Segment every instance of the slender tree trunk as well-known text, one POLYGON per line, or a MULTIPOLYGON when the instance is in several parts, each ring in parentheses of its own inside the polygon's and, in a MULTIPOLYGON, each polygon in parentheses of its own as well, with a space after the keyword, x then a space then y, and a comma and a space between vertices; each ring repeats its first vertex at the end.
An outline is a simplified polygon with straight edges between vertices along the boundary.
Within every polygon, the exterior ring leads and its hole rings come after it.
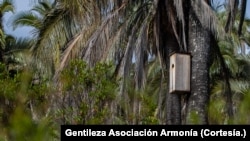
MULTIPOLYGON (((169 91, 169 87, 168 89, 167 96, 166 95, 167 111, 167 124, 174 125, 181 124, 181 96, 180 94, 172 93, 170 95, 169 91)), ((168 38, 166 44, 168 48, 168 56, 169 58, 170 54, 176 51, 177 51, 178 44, 176 40, 174 38, 168 38)), ((170 64, 169 59, 167 62, 167 67, 168 73, 166 74, 169 74, 169 70, 170 64)), ((169 80, 169 75, 168 78, 167 80, 169 80)), ((175 35, 171 36, 173 37, 175 35)))
MULTIPOLYGON (((160 43, 159 43, 162 55, 162 56, 165 60, 166 64, 166 80, 169 80, 169 63, 170 65, 169 58, 170 54, 174 52, 179 51, 179 45, 177 41, 173 32, 171 22, 170 23, 172 17, 170 17, 171 15, 168 10, 174 11, 173 10, 171 6, 173 5, 169 5, 168 1, 159 1, 158 5, 159 9, 158 22, 159 29, 158 29, 160 34, 159 37, 160 43)), ((169 88, 167 88, 166 97, 166 124, 170 125, 174 125, 181 124, 181 96, 177 94, 170 94, 169 92, 169 88)))
POLYGON ((193 11, 190 11, 189 22, 189 38, 188 44, 192 57, 191 65, 192 63, 191 72, 191 92, 188 98, 187 107, 186 125, 187 124, 208 124, 208 111, 207 111, 209 99, 209 71, 210 49, 210 32, 202 26, 196 16, 200 16, 199 15, 195 15, 193 11))
POLYGON ((181 123, 181 99, 180 95, 176 94, 172 94, 168 93, 167 96, 167 124, 172 125, 180 125, 181 123))

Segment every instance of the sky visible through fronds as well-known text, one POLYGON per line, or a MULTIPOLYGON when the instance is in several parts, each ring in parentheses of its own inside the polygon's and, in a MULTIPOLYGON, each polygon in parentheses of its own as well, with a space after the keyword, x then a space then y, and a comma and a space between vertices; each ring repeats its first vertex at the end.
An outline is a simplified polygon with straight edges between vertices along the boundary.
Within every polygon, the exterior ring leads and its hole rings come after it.
MULTIPOLYGON (((13 14, 11 13, 6 13, 6 15, 4 17, 4 21, 5 25, 4 28, 7 34, 13 35, 13 36, 22 38, 23 37, 32 37, 32 34, 30 33, 32 29, 31 27, 21 27, 14 30, 13 30, 11 25, 10 23, 10 19, 13 14)), ((33 6, 34 2, 33 0, 13 0, 16 11, 17 12, 22 11, 26 11, 30 9, 33 6)), ((246 17, 250 19, 250 3, 249 1, 247 2, 246 17)), ((0 0, 1 3, 3 1, 1 0, 0 0)))

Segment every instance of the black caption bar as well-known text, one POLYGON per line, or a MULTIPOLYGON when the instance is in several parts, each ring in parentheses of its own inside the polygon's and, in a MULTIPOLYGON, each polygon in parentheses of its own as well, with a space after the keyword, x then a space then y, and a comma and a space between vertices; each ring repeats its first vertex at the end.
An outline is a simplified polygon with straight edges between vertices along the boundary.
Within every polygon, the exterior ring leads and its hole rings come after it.
POLYGON ((183 137, 187 138, 187 137, 199 139, 217 138, 220 137, 226 138, 231 137, 229 138, 248 140, 250 139, 250 125, 61 125, 61 141, 69 141, 73 140, 76 141, 81 140, 86 137, 157 137, 176 138, 183 137))

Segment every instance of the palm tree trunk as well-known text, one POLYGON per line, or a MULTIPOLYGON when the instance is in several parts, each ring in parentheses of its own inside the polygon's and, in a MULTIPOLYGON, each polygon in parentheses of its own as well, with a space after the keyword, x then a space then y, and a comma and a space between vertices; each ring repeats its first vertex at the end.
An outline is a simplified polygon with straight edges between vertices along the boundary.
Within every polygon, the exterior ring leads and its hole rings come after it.
MULTIPOLYGON (((169 73, 169 63, 170 65, 169 58, 170 54, 174 52, 179 51, 179 45, 176 38, 172 28, 171 18, 168 12, 170 12, 168 10, 172 7, 167 3, 170 1, 159 1, 158 5, 159 9, 158 14, 159 17, 157 17, 158 21, 159 30, 160 36, 159 34, 159 39, 160 52, 162 53, 162 57, 165 59, 166 65, 166 74, 170 74, 169 73)), ((166 97, 166 124, 170 125, 174 125, 181 124, 181 96, 177 94, 171 94, 168 92, 169 88, 167 88, 166 97)), ((167 75, 167 80, 169 80, 169 76, 167 75)))
MULTIPOLYGON (((167 117, 166 115, 167 120, 167 124, 174 125, 175 125, 181 124, 181 95, 179 94, 174 93, 170 93, 168 92, 166 97, 167 109, 167 117)), ((175 38, 171 38, 175 36, 174 35, 172 36, 167 38, 166 43, 166 44, 168 48, 168 55, 169 57, 171 53, 178 51, 177 49, 178 45, 177 40, 176 42, 175 38)), ((166 67, 169 68, 170 64, 169 60, 168 59, 166 67)), ((168 69, 166 70, 170 71, 168 69)), ((169 73, 170 72, 166 73, 169 74, 169 73)), ((169 78, 168 79, 169 81, 169 78)))
POLYGON ((191 71, 191 92, 188 98, 187 105, 187 109, 186 124, 208 124, 208 115, 207 108, 209 100, 209 71, 210 49, 210 32, 202 26, 198 19, 192 10, 191 12, 190 10, 189 23, 189 35, 188 40, 189 52, 190 50, 192 56, 191 63, 192 64, 191 71))

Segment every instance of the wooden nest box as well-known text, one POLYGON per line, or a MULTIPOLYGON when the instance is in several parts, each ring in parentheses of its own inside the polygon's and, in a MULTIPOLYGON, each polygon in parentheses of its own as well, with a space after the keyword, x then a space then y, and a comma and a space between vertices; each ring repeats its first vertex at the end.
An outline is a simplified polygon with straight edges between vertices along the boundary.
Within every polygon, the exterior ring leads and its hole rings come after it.
POLYGON ((170 74, 169 89, 170 93, 182 94, 189 93, 190 91, 190 74, 191 66, 191 55, 186 53, 174 53, 170 55, 170 65, 169 76, 170 74))

